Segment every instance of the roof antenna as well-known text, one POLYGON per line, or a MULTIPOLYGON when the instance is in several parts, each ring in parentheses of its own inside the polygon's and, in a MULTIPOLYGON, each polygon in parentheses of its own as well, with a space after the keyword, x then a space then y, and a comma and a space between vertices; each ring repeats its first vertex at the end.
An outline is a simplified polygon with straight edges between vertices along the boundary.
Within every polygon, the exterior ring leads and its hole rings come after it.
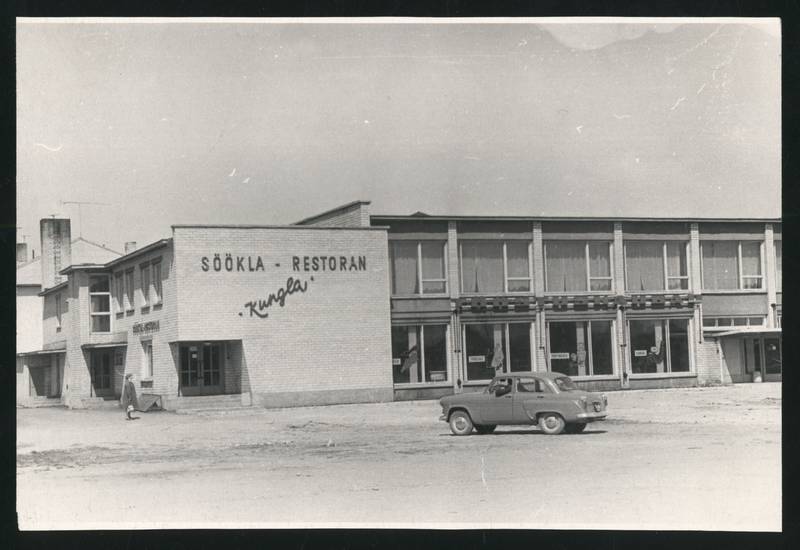
POLYGON ((111 203, 96 202, 82 201, 66 201, 62 200, 59 202, 63 205, 72 204, 77 204, 79 212, 78 215, 78 221, 79 237, 82 237, 82 205, 111 205, 111 203))

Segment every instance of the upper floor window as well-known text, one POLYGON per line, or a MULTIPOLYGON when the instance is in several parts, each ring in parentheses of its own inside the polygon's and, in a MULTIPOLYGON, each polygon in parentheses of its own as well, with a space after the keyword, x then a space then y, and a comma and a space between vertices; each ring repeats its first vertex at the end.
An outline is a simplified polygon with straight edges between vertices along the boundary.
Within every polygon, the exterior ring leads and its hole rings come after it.
POLYGON ((59 292, 55 296, 55 308, 56 316, 55 314, 56 322, 56 330, 57 332, 61 330, 62 310, 62 296, 59 292))
POLYGON ((775 254, 775 265, 776 287, 776 292, 782 292, 782 241, 778 240, 774 242, 775 254))
POLYGON ((90 314, 91 320, 91 332, 108 333, 111 329, 111 306, 110 277, 106 275, 94 275, 89 277, 90 314))
POLYGON ((123 314, 125 307, 124 297, 125 293, 124 286, 124 273, 120 271, 114 274, 114 287, 115 309, 118 314, 123 314))
POLYGON ((460 243, 461 259, 461 283, 463 293, 480 293, 531 292, 530 242, 526 240, 465 240, 460 243))
POLYGON ((680 241, 627 241, 625 247, 626 289, 633 292, 642 291, 684 290, 689 288, 687 253, 688 243, 680 241))
POLYGON ((146 308, 150 306, 150 297, 151 275, 151 263, 145 263, 140 265, 140 277, 142 300, 142 307, 146 308))
POLYGON ((152 275, 153 293, 152 302, 154 306, 160 305, 162 302, 162 287, 161 260, 157 259, 152 264, 152 275))
POLYGON ((132 268, 125 271, 124 277, 125 281, 125 307, 126 311, 130 311, 134 309, 134 272, 133 268, 132 268))
MULTIPOLYGON (((447 290, 446 281, 446 241, 410 241, 398 240, 390 242, 390 257, 392 272, 392 295, 446 294, 447 290)), ((160 295, 160 263, 159 268, 159 297, 160 295)))
POLYGON ((701 248, 703 290, 724 290, 757 289, 763 288, 763 281, 761 251, 762 243, 758 241, 701 241, 701 248))
POLYGON ((612 277, 610 255, 611 243, 605 242, 575 241, 546 241, 544 245, 545 261, 545 289, 549 292, 612 291, 612 277))

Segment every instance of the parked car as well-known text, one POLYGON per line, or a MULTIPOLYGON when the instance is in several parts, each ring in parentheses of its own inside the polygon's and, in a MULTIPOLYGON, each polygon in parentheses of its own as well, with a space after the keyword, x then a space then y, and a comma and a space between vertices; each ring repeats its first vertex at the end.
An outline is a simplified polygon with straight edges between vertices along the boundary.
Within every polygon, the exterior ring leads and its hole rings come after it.
POLYGON ((534 373, 501 375, 494 378, 483 392, 463 393, 441 397, 442 415, 439 419, 448 422, 452 433, 456 435, 469 435, 474 429, 480 434, 492 433, 498 425, 537 425, 546 434, 573 433, 582 432, 588 423, 605 419, 607 415, 607 397, 603 394, 593 393, 579 389, 569 377, 559 373, 538 372, 534 373))

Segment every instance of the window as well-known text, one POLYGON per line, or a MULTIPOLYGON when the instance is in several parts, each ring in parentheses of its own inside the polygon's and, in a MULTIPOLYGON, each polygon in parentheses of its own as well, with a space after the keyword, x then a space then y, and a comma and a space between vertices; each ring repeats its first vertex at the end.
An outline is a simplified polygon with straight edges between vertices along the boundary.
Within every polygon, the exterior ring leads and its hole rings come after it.
POLYGON ((610 255, 611 244, 606 242, 560 241, 547 241, 544 246, 545 258, 545 281, 546 291, 552 292, 612 291, 612 277, 610 255))
POLYGON ((761 249, 762 243, 757 241, 702 241, 701 246, 703 289, 708 290, 724 290, 757 289, 763 288, 763 280, 761 260, 761 249))
POLYGON ((152 270, 153 298, 153 305, 156 306, 162 304, 162 287, 161 264, 161 260, 157 259, 151 264, 152 270))
POLYGON ((447 382, 448 378, 447 366, 446 325, 432 325, 392 326, 392 364, 394 383, 447 382))
POLYGON ((134 269, 130 269, 125 272, 125 307, 126 311, 132 311, 134 308, 134 269))
POLYGON ((143 344, 143 357, 142 374, 142 378, 147 379, 152 378, 153 374, 153 348, 152 341, 144 341, 143 344))
POLYGON ((774 242, 775 256, 775 265, 776 287, 776 292, 782 292, 782 241, 778 240, 774 242))
POLYGON ((626 289, 633 292, 644 291, 680 290, 688 289, 689 278, 688 274, 687 251, 688 243, 677 241, 668 242, 664 241, 626 241, 625 247, 626 289))
POLYGON ((94 275, 89 277, 90 317, 91 315, 91 331, 97 333, 106 333, 111 331, 111 308, 110 277, 106 275, 94 275))
POLYGON ((473 240, 465 240, 460 243, 461 259, 461 285, 464 293, 486 293, 531 292, 530 242, 525 240, 511 241, 487 240, 483 241, 473 240))
POLYGON ((222 352, 223 344, 206 342, 201 344, 185 345, 180 345, 180 382, 182 391, 188 388, 204 388, 219 391, 222 384, 222 362, 224 356, 222 352))
POLYGON ((550 370, 570 376, 589 376, 612 375, 614 371, 613 364, 613 340, 612 321, 588 321, 552 322, 548 323, 549 358, 550 370))
POLYGON ((115 295, 115 309, 118 314, 124 313, 125 306, 124 297, 124 285, 123 272, 119 272, 114 275, 115 287, 114 286, 115 295))
POLYGON ((530 372, 533 366, 531 349, 531 323, 496 323, 492 324, 464 324, 465 354, 467 381, 488 380, 501 373, 518 372, 530 372))
POLYGON ((747 317, 743 316, 735 317, 709 317, 703 316, 703 329, 711 329, 718 328, 725 329, 738 326, 765 326, 766 322, 766 317, 762 316, 753 316, 747 317))
POLYGON ((55 307, 56 331, 58 332, 61 330, 62 306, 62 296, 59 292, 55 296, 55 307))
POLYGON ((149 307, 150 303, 151 269, 150 271, 151 266, 148 262, 140 265, 140 277, 142 300, 143 300, 142 307, 145 308, 149 307))
POLYGON ((447 290, 446 281, 446 241, 390 241, 390 248, 392 275, 392 295, 446 294, 447 290))
POLYGON ((630 349, 632 370, 633 374, 650 373, 690 372, 689 356, 689 344, 688 319, 672 319, 668 320, 631 320, 629 325, 630 329, 630 349))

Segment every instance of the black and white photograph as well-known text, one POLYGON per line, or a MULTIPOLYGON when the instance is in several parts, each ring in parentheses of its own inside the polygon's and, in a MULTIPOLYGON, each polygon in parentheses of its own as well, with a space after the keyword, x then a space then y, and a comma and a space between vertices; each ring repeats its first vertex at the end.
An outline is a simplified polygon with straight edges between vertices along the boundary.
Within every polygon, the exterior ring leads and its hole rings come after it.
POLYGON ((775 18, 207 18, 16 18, 16 514, 20 531, 195 529, 475 529, 781 532, 782 528, 782 408, 781 19, 775 18))

